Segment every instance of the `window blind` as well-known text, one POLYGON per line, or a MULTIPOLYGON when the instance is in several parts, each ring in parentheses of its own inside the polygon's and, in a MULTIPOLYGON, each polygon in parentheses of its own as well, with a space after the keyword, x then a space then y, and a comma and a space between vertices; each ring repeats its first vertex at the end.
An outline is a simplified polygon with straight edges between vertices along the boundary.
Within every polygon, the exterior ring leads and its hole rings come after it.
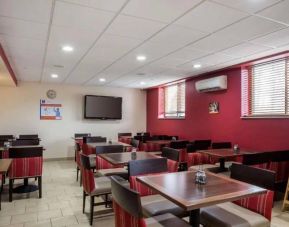
POLYGON ((276 60, 255 65, 242 69, 242 116, 282 116, 288 115, 288 96, 289 92, 288 79, 288 58, 285 58, 276 60))
POLYGON ((185 82, 180 83, 171 85, 161 88, 161 92, 159 92, 159 100, 161 111, 159 111, 159 117, 162 118, 184 118, 185 116, 185 82))

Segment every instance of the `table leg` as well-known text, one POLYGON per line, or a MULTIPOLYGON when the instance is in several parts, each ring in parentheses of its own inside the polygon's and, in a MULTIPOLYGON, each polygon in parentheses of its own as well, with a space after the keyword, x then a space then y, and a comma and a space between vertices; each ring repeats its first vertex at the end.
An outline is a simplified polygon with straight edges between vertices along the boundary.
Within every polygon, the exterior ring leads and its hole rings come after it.
POLYGON ((225 166, 225 159, 223 158, 221 158, 219 159, 220 163, 220 172, 224 172, 227 171, 227 170, 225 166))
POLYGON ((199 227, 200 223, 200 209, 194 209, 196 210, 191 210, 190 213, 189 221, 192 226, 193 227, 199 227))

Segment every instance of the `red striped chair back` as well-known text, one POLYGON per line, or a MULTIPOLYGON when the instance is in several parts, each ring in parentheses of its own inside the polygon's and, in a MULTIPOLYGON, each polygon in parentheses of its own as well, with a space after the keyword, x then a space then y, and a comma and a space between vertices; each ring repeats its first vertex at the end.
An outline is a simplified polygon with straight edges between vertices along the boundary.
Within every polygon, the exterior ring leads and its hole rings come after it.
POLYGON ((81 167, 82 175, 82 182, 84 191, 88 194, 90 194, 95 188, 94 175, 90 165, 90 161, 88 156, 84 154, 80 154, 81 167))

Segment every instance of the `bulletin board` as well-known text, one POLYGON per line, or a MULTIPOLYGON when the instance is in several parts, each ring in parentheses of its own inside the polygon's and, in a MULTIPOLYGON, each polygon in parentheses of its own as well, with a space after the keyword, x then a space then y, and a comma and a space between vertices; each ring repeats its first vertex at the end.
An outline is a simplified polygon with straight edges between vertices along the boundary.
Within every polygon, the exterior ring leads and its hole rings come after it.
POLYGON ((40 120, 62 120, 62 104, 57 103, 47 100, 41 99, 40 102, 40 120))

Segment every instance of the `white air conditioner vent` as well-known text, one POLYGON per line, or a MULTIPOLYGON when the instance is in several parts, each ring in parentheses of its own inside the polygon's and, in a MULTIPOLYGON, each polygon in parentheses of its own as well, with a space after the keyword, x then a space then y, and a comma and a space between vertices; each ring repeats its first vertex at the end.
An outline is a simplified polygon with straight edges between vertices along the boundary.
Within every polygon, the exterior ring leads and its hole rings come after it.
POLYGON ((198 81, 195 84, 196 90, 199 92, 209 92, 223 90, 227 89, 227 77, 226 75, 222 75, 222 76, 215 77, 198 81))

